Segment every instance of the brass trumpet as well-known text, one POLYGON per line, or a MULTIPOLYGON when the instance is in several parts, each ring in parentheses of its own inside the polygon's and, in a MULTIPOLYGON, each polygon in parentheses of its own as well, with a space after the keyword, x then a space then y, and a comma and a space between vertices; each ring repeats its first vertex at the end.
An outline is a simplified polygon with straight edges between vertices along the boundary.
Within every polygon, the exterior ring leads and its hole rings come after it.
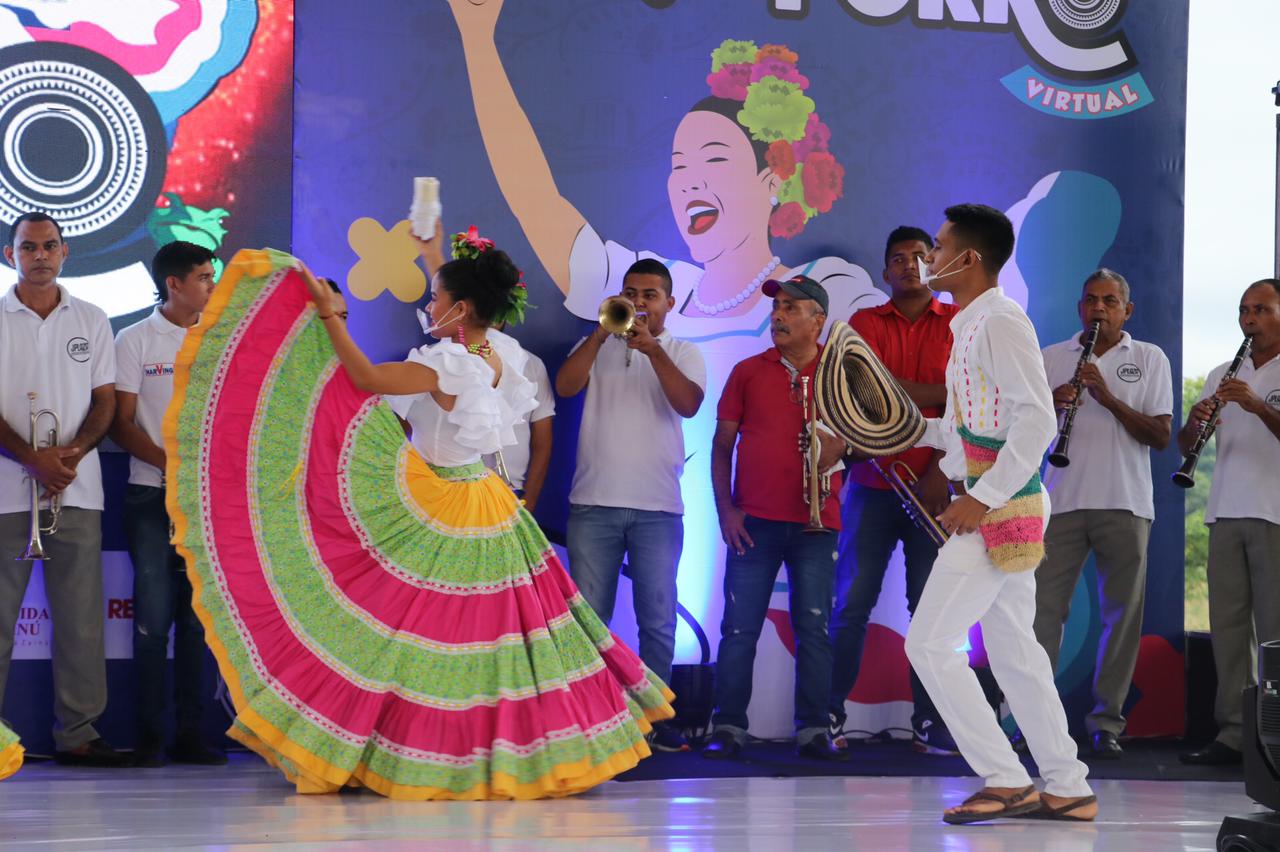
MULTIPOLYGON (((40 495, 41 483, 33 476, 29 476, 30 490, 30 518, 29 541, 23 553, 14 558, 18 561, 47 560, 41 536, 56 534, 60 516, 61 500, 59 495, 52 496, 49 501, 50 522, 48 526, 42 526, 40 519, 40 495)), ((32 448, 37 450, 58 445, 60 428, 60 422, 56 413, 50 409, 36 409, 36 392, 28 392, 30 407, 30 418, 29 437, 32 448), (40 420, 46 417, 52 418, 52 427, 48 429, 46 441, 40 442, 40 420)))
MULTIPOLYGON (((598 314, 599 324, 608 332, 624 340, 631 336, 636 323, 640 317, 646 316, 645 312, 638 312, 634 302, 622 296, 612 296, 607 298, 601 303, 598 314)), ((628 347, 625 358, 625 363, 628 368, 632 361, 632 350, 628 347)))
POLYGON ((805 413, 805 424, 800 435, 800 445, 804 458, 803 479, 804 483, 803 498, 809 509, 809 519, 802 531, 808 533, 821 533, 827 531, 821 520, 821 510, 830 494, 831 488, 831 475, 819 473, 821 444, 817 431, 817 406, 810 397, 809 388, 809 377, 803 375, 800 379, 802 394, 802 406, 805 413))
POLYGON ((947 542, 949 535, 926 508, 915 493, 911 486, 918 482, 918 478, 907 464, 900 460, 894 461, 887 470, 872 458, 870 463, 897 495, 904 510, 914 523, 940 548, 947 542), (905 471, 905 475, 898 470, 905 471))

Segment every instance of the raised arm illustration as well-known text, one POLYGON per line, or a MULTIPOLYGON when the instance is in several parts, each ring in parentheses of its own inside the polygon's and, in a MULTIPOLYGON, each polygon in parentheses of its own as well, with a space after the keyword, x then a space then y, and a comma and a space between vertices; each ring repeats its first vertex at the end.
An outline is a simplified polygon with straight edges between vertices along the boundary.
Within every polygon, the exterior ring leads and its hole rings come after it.
POLYGON ((504 0, 449 0, 461 35, 476 117, 497 182, 527 238, 549 275, 563 293, 569 292, 569 257, 577 234, 587 222, 579 211, 561 195, 535 132, 518 101, 495 44, 494 32, 504 0))

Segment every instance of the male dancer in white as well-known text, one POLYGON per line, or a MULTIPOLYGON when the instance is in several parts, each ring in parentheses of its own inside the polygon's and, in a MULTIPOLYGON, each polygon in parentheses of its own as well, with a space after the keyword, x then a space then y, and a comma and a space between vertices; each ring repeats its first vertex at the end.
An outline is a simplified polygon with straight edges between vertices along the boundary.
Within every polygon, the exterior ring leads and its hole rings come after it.
POLYGON ((950 323, 955 338, 946 373, 948 396, 944 417, 930 420, 923 442, 946 451, 940 467, 950 480, 966 480, 967 492, 953 500, 938 520, 951 536, 939 553, 907 634, 906 653, 968 763, 985 782, 983 789, 943 815, 947 823, 966 823, 1031 813, 1050 819, 1092 821, 1098 809, 1086 779, 1087 767, 1078 760, 1047 656, 1034 636, 1035 568, 1043 556, 1043 530, 1048 517, 1048 498, 1039 481, 1038 470, 1043 454, 1056 433, 1056 421, 1035 331, 1022 309, 998 288, 998 273, 1013 252, 1014 234, 1009 220, 1000 211, 981 205, 966 204, 948 208, 922 278, 937 290, 950 292, 960 310, 950 323), (971 624, 981 622, 991 665, 1047 783, 1040 795, 995 719, 962 648, 971 624))

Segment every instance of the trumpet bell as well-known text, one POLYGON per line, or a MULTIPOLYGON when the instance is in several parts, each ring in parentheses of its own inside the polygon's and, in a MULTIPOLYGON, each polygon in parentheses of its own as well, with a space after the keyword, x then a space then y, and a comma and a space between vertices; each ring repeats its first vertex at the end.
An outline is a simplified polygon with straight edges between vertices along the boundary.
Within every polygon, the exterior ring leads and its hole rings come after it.
POLYGON ((637 310, 634 304, 627 298, 620 296, 613 296, 604 300, 600 305, 598 318, 600 324, 607 332, 617 335, 626 335, 631 331, 635 323, 637 315, 637 310))

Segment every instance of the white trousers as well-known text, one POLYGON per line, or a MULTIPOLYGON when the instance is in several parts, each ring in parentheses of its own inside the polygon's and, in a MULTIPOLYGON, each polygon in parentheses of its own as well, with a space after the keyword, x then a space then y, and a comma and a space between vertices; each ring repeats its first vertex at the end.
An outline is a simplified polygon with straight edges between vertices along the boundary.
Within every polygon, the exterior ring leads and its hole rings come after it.
POLYGON ((905 651, 971 769, 990 787, 1021 788, 1032 782, 993 714, 964 651, 969 627, 980 622, 989 662, 1046 783, 1044 789, 1050 795, 1072 798, 1091 795, 1085 764, 1080 761, 1053 678, 1053 670, 1033 631, 1035 611, 1035 572, 1005 573, 993 566, 979 533, 952 536, 940 551, 909 627, 905 651))

